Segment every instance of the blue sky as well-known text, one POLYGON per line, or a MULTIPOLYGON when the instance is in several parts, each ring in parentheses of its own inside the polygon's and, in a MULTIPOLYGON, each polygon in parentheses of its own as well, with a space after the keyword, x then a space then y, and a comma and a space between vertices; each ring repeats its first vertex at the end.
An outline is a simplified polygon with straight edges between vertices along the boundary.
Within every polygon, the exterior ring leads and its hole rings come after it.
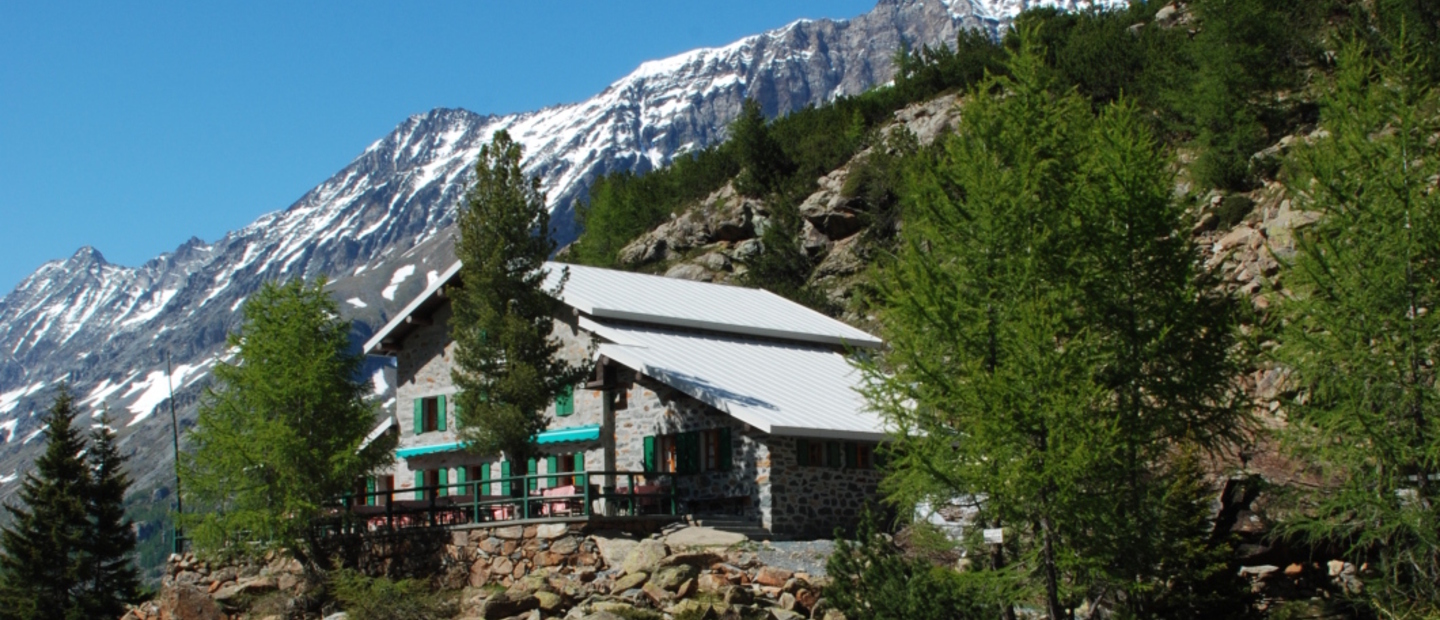
POLYGON ((802 18, 851 17, 869 10, 876 0, 580 1, 432 2, 31 2, 0 0, 0 297, 47 260, 67 257, 84 244, 98 248, 111 263, 136 266, 196 235, 209 242, 269 211, 285 208, 411 114, 439 107, 460 107, 483 113, 516 112, 588 98, 644 61, 730 41, 802 18))

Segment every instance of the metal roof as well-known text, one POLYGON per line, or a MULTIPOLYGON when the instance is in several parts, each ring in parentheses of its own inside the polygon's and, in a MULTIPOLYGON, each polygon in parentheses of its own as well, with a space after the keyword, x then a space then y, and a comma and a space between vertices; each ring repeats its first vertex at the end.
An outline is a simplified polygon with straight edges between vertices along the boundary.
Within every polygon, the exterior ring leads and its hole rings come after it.
MULTIPOLYGON (((765 290, 694 281, 548 261, 551 285, 562 269, 568 269, 569 277, 561 295, 566 304, 591 317, 806 342, 877 349, 883 342, 874 336, 765 290)), ((415 315, 427 315, 444 302, 441 292, 458 274, 461 264, 457 261, 370 339, 363 350, 370 354, 384 354, 388 345, 401 342, 417 324, 409 319, 415 315)))
POLYGON ((585 266, 547 263, 551 270, 550 283, 557 277, 560 268, 568 268, 570 276, 562 292, 565 303, 596 319, 618 319, 654 324, 838 345, 872 348, 881 347, 881 339, 765 290, 695 281, 585 266))
POLYGON ((886 438, 885 424, 869 407, 858 391, 864 376, 843 355, 826 346, 779 342, 721 334, 677 331, 656 327, 608 324, 583 318, 580 326, 609 341, 601 344, 597 353, 658 380, 770 434, 842 439, 879 440, 886 438))

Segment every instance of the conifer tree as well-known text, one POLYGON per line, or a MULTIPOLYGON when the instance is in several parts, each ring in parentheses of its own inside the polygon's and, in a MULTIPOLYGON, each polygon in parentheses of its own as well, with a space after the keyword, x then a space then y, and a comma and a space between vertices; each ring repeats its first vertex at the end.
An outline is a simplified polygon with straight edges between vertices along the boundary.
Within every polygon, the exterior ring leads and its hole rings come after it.
POLYGON ((336 302, 327 294, 324 277, 308 284, 298 278, 283 284, 265 283, 244 306, 244 324, 226 342, 237 352, 233 363, 218 363, 213 373, 218 384, 205 392, 194 429, 187 435, 193 451, 181 455, 186 504, 202 509, 180 517, 198 549, 221 553, 253 554, 275 549, 289 552, 310 572, 326 569, 329 559, 321 550, 315 522, 335 499, 354 489, 358 480, 386 463, 391 455, 375 447, 359 449, 375 422, 375 407, 368 399, 368 384, 359 376, 361 356, 350 352, 350 321, 342 320, 336 302))
POLYGON ((124 614, 125 605, 138 598, 140 582, 133 558, 137 540, 136 535, 125 515, 124 497, 132 482, 124 468, 127 457, 121 454, 116 444, 116 436, 110 425, 112 419, 106 414, 91 434, 88 461, 90 476, 86 500, 92 531, 87 537, 84 555, 80 607, 87 617, 118 617, 124 614))
MULTIPOLYGON (((1007 529, 1007 543, 991 564, 1006 567, 1053 619, 1064 618, 1084 600, 1143 616, 1169 606, 1176 550, 1197 533, 1170 523, 1187 504, 1166 491, 1185 480, 1186 470, 1169 462, 1180 447, 1219 448, 1238 435, 1245 419, 1234 405, 1234 300, 1206 292, 1181 209, 1170 201, 1171 178, 1158 147, 1133 106, 1113 104, 1098 118, 1075 92, 1056 93, 1029 33, 1010 62, 1009 77, 992 78, 967 101, 961 126, 934 161, 913 171, 904 199, 905 227, 900 253, 877 274, 885 335, 892 349, 871 371, 867 397, 900 429, 888 491, 901 502, 972 497, 987 525, 1007 529)), ((1197 571, 1188 586, 1207 586, 1208 572, 1197 571)), ((1197 561, 1213 563, 1213 553, 1195 553, 1197 561)))
POLYGON ((760 197, 777 189, 777 185, 792 172, 794 165, 786 155, 783 149, 771 132, 760 105, 756 100, 748 98, 744 101, 740 116, 730 124, 729 136, 742 170, 736 180, 736 190, 745 195, 760 197))
POLYGON ((538 178, 526 175, 521 168, 523 147, 502 130, 481 151, 474 180, 458 217, 456 252, 463 265, 460 272, 461 288, 455 294, 452 336, 456 343, 454 381, 459 388, 459 434, 475 452, 491 454, 503 451, 512 461, 525 462, 533 436, 546 429, 545 409, 566 387, 575 385, 587 369, 556 357, 562 344, 552 334, 554 321, 564 307, 559 298, 567 276, 560 273, 553 288, 546 288, 545 261, 556 247, 549 235, 549 215, 538 178))
POLYGON ((89 475, 83 455, 86 447, 81 432, 73 426, 76 415, 73 398, 67 385, 62 384, 46 417, 46 450, 35 462, 33 470, 26 475, 18 496, 20 505, 6 505, 13 522, 0 533, 0 618, 63 620, 79 617, 83 610, 78 600, 84 589, 83 565, 90 525, 86 502, 89 475))
POLYGON ((1440 169, 1440 100, 1426 79, 1427 66, 1402 46, 1389 62, 1378 62, 1369 51, 1355 44, 1342 52, 1335 90, 1324 103, 1321 135, 1295 153, 1293 191, 1298 207, 1318 213, 1321 219, 1297 234, 1298 257, 1282 276, 1292 292, 1282 307, 1277 361, 1293 370, 1298 397, 1285 405, 1296 455, 1316 469, 1324 489, 1304 494, 1304 504, 1285 528, 1315 541, 1348 546, 1351 561, 1376 567, 1365 590, 1388 617, 1403 617, 1407 611, 1435 613, 1440 594, 1440 411, 1435 364, 1440 347, 1440 193, 1434 188, 1440 169))

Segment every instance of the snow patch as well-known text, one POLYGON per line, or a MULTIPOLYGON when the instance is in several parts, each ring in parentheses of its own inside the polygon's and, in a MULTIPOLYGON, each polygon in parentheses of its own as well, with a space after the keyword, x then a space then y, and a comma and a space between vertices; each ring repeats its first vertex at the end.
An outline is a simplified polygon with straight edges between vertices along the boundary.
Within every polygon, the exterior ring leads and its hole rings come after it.
POLYGON ((20 477, 16 471, 12 471, 12 473, 0 477, 0 485, 4 485, 15 481, 20 477))
POLYGON ((19 422, 18 417, 0 424, 0 430, 4 431, 3 441, 9 443, 13 438, 19 422))
POLYGON ((28 443, 33 440, 44 432, 49 425, 40 427, 29 435, 22 441, 22 445, 28 443))
POLYGON ((394 296, 400 284, 413 275, 416 269, 414 265, 406 265, 397 269, 392 276, 389 286, 382 290, 382 297, 388 300, 394 300, 394 296))
POLYGON ((353 297, 346 300, 347 303, 357 308, 365 308, 369 306, 364 301, 357 297, 353 297))
POLYGON ((153 371, 141 382, 134 384, 124 396, 128 397, 139 392, 139 397, 127 408, 134 416, 126 426, 133 426, 151 415, 157 407, 169 397, 172 382, 177 387, 184 385, 184 379, 210 362, 206 362, 198 366, 183 364, 173 369, 173 373, 167 376, 165 372, 160 370, 153 371))
POLYGON ((435 284, 439 279, 439 272, 435 270, 431 270, 426 273, 427 279, 427 288, 435 285, 435 284))
POLYGON ((45 382, 38 382, 31 385, 19 388, 10 392, 0 393, 0 414, 9 413, 17 407, 20 399, 35 393, 44 388, 46 384, 45 382))
POLYGON ((231 306, 230 311, 233 312, 237 311, 246 300, 249 297, 242 297, 238 300, 231 306))

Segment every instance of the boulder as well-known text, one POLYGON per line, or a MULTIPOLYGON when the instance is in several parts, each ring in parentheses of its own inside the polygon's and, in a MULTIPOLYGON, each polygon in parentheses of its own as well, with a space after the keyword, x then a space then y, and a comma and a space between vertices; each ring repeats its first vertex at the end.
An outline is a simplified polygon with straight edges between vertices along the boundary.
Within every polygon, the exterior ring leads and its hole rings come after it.
POLYGON ((719 592, 732 585, 731 581, 723 575, 706 573, 699 576, 696 580, 696 584, 699 590, 705 592, 719 592))
POLYGON ((477 610, 478 615, 486 620, 499 620, 531 611, 539 608, 540 602, 535 596, 515 594, 507 592, 499 592, 482 601, 477 610))
POLYGON ((694 596, 698 590, 698 586, 695 579, 687 579, 675 590, 676 598, 688 598, 694 596))
POLYGON ((784 586, 787 581, 793 577, 793 572, 785 569, 769 566, 762 566, 756 574, 755 581, 764 586, 774 587, 779 588, 784 586))
POLYGON ((638 543, 629 553, 622 564, 622 569, 627 573, 634 573, 639 572, 652 573, 659 567, 661 562, 669 555, 669 550, 663 542, 651 538, 638 543))
POLYGON ((771 619, 776 620, 801 620, 806 617, 799 613, 781 608, 772 608, 767 610, 771 619))
POLYGON ((533 595, 538 602, 538 608, 542 611, 552 614, 558 612, 565 602, 561 595, 555 593, 541 590, 543 591, 536 591, 533 595))
POLYGON ((218 604, 198 588, 186 585, 168 587, 161 592, 159 614, 160 620, 223 620, 225 616, 218 604))
POLYGON ((598 534, 591 537, 594 542, 606 566, 612 568, 621 566, 627 556, 639 544, 636 540, 622 536, 609 536, 598 534))
POLYGON ((696 567, 686 564, 661 568, 655 572, 650 581, 663 589, 673 591, 678 589, 680 585, 698 576, 699 571, 696 567))
POLYGON ((239 580, 223 586, 214 592, 211 596, 214 600, 224 602, 241 595, 252 595, 276 590, 278 586, 277 582, 274 578, 267 576, 258 576, 239 580))
POLYGON ((717 620, 720 616, 710 604, 692 600, 682 600, 666 610, 667 613, 675 617, 684 617, 688 619, 703 620, 717 620))
POLYGON ((716 278, 716 273, 705 267, 694 263, 679 263, 669 268, 664 275, 665 277, 690 280, 704 282, 713 282, 716 278))
POLYGON ((537 527, 537 537, 543 539, 550 540, 565 536, 569 531, 569 525, 562 523, 555 523, 551 524, 543 524, 537 527))
POLYGON ((648 582, 641 587, 641 589, 645 596, 656 606, 661 606, 674 598, 670 592, 660 587, 655 582, 648 582))
POLYGON ((731 606, 746 605, 753 603, 754 597, 752 593, 746 588, 738 586, 729 586, 723 590, 722 599, 726 604, 731 606))
POLYGON ((649 574, 645 572, 637 572, 633 573, 629 573, 615 581, 611 589, 612 592, 622 592, 639 587, 648 581, 649 574))

